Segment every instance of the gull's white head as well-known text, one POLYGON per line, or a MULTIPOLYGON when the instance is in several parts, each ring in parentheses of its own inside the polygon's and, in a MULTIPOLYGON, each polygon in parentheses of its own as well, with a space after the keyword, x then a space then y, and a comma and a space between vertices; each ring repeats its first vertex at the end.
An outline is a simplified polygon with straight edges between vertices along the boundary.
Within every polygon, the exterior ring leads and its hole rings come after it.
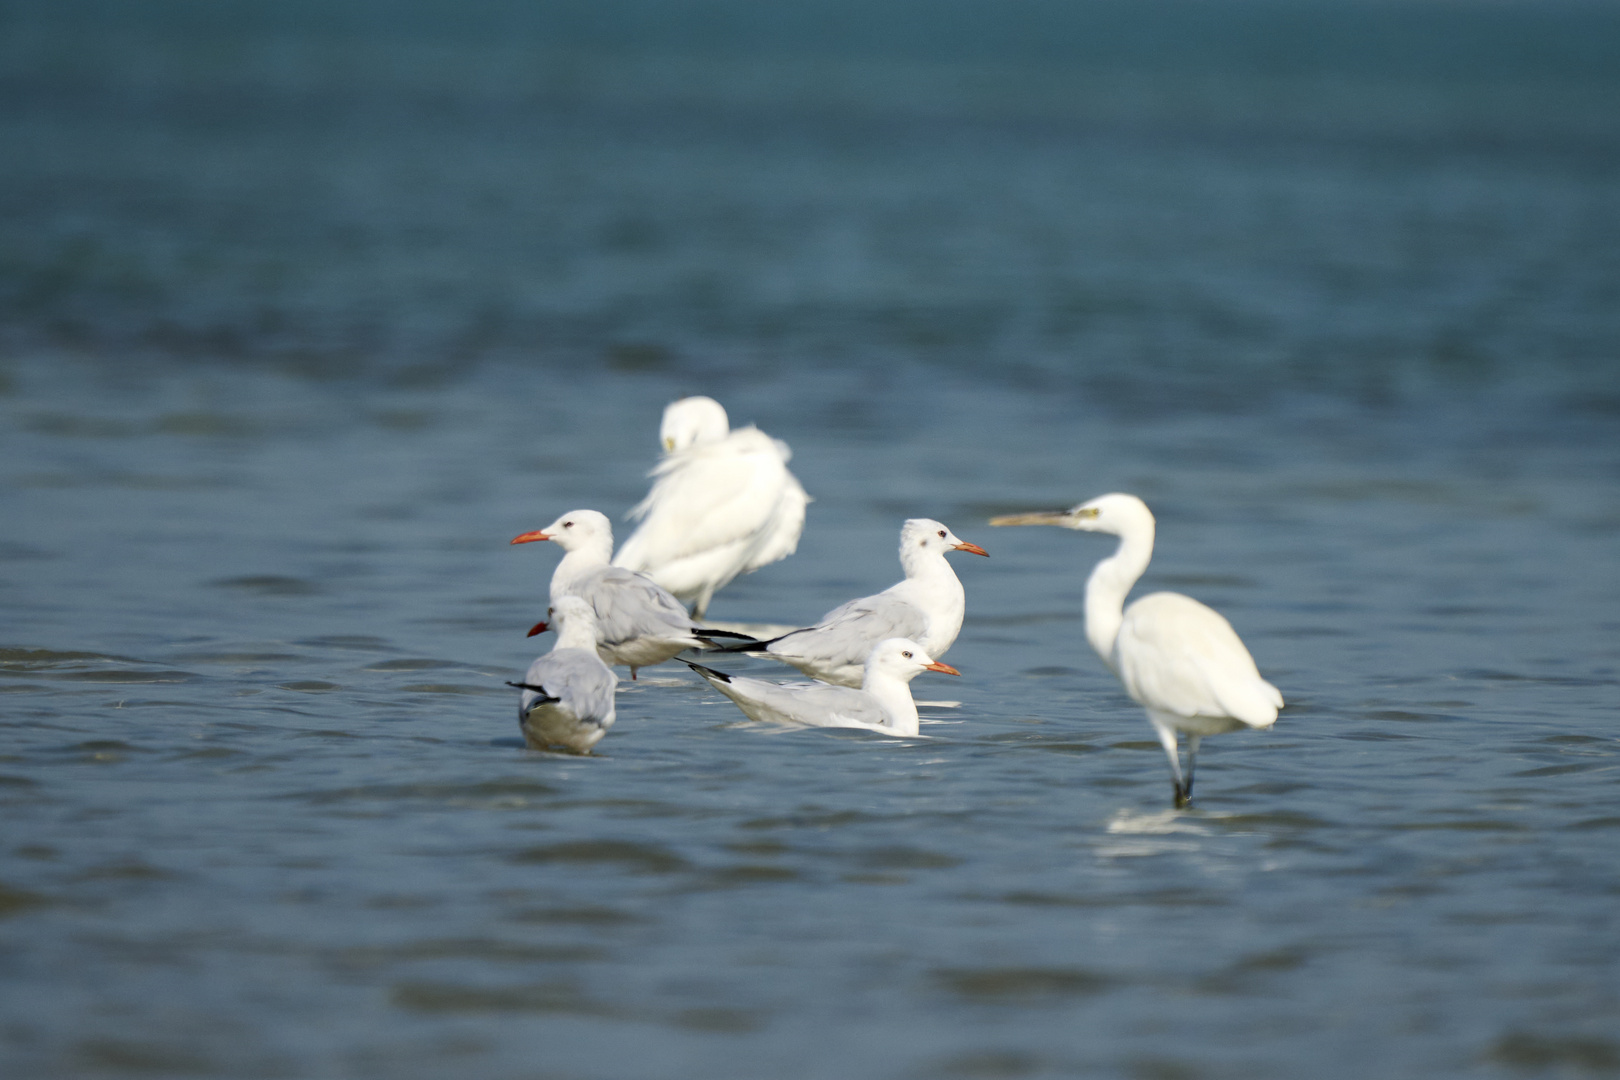
POLYGON ((871 649, 866 660, 866 671, 869 676, 877 671, 907 683, 922 671, 934 671, 954 675, 961 674, 954 667, 934 660, 913 640, 902 638, 892 638, 880 642, 871 649))
POLYGON ((729 433, 729 420, 725 409, 714 399, 704 396, 691 396, 674 401, 664 409, 660 430, 661 443, 666 454, 674 453, 696 445, 719 441, 729 433))
POLYGON ((988 557, 988 552, 977 545, 960 540, 951 530, 940 522, 932 519, 908 519, 903 525, 900 535, 900 554, 903 564, 920 551, 944 553, 953 550, 965 551, 988 557))
POLYGON ((994 526, 1027 525, 1054 525, 1081 531, 1099 532, 1117 535, 1140 532, 1145 525, 1150 530, 1154 523, 1153 515, 1141 499, 1131 494, 1111 493, 1094 498, 1065 511, 1024 513, 992 518, 989 523, 994 526))
POLYGON ((566 551, 605 546, 608 553, 612 551, 612 532, 610 520, 599 511, 584 509, 569 512, 543 529, 523 534, 513 539, 510 543, 515 544, 549 540, 555 542, 566 551))

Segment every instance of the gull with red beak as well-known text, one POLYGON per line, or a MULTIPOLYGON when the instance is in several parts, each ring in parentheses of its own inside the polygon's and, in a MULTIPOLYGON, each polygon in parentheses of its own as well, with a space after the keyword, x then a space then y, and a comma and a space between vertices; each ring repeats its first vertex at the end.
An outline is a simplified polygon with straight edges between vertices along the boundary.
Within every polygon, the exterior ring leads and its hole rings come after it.
POLYGON ((919 732, 919 717, 908 683, 924 670, 959 676, 957 669, 932 659, 915 641, 899 638, 882 641, 870 650, 859 689, 813 682, 785 684, 733 676, 690 662, 686 663, 754 720, 824 727, 860 728, 892 736, 916 736, 919 732))
POLYGON ((965 589, 945 557, 949 551, 963 551, 987 557, 985 549, 957 538, 943 523, 930 519, 910 519, 904 523, 900 536, 899 554, 906 579, 877 594, 853 600, 827 613, 817 624, 761 643, 726 645, 722 651, 747 652, 779 660, 818 680, 848 687, 862 686, 867 657, 876 643, 895 638, 910 638, 929 656, 942 656, 956 640, 965 614, 965 589))
MULTIPOLYGON (((593 510, 576 510, 562 516, 544 529, 518 535, 511 544, 551 540, 566 551, 550 582, 550 602, 553 609, 564 596, 579 596, 590 604, 596 619, 596 650, 605 663, 627 665, 634 680, 638 668, 666 662, 684 650, 714 648, 713 638, 751 642, 747 635, 705 628, 696 623, 673 596, 644 575, 609 564, 613 547, 611 525, 605 515, 593 510)), ((530 634, 538 633, 546 624, 539 624, 530 634)))
POLYGON ((596 624, 593 609, 582 597, 560 597, 551 613, 559 635, 553 650, 533 661, 522 681, 507 684, 522 690, 518 720, 527 745, 536 750, 558 749, 586 755, 616 721, 615 692, 617 678, 596 653, 596 624))
POLYGON ((1273 725, 1284 703, 1279 690, 1261 677, 1250 654, 1225 617, 1186 595, 1167 592, 1151 593, 1124 607, 1125 597, 1148 567, 1155 541, 1155 519, 1144 502, 1132 494, 1106 494, 1065 511, 1016 514, 990 519, 991 526, 1051 525, 1118 536, 1116 553, 1098 563, 1088 579, 1085 597, 1085 633, 1091 645, 1121 682, 1131 699, 1142 705, 1170 761, 1178 809, 1190 803, 1198 746, 1203 737, 1245 728, 1265 729, 1273 725), (1184 778, 1178 755, 1178 734, 1188 735, 1188 760, 1184 778))

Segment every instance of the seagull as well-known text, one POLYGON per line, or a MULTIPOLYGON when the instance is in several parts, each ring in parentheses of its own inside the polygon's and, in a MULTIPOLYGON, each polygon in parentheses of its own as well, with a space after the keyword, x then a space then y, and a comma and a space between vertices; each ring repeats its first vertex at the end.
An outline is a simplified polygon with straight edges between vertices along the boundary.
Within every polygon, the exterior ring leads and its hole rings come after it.
POLYGON ((1273 725, 1284 702, 1279 690, 1260 676, 1256 664, 1228 621, 1216 611, 1180 593, 1150 593, 1124 608, 1124 599, 1150 563, 1155 535, 1155 519, 1145 503, 1133 494, 1106 494, 1065 511, 1016 514, 991 518, 991 526, 1051 525, 1118 536, 1121 540, 1114 555, 1099 562, 1088 579, 1085 598, 1085 631, 1090 644, 1119 679, 1128 695, 1143 707, 1170 760, 1177 809, 1190 803, 1197 751, 1201 738, 1244 728, 1265 729, 1273 725), (1178 734, 1188 736, 1188 758, 1184 781, 1178 751, 1178 734))
POLYGON ((702 619, 715 592, 735 578, 793 554, 802 532, 809 496, 786 466, 792 455, 788 445, 750 426, 731 431, 725 409, 711 397, 695 396, 674 401, 664 411, 660 432, 665 456, 649 474, 656 479, 648 495, 627 516, 642 523, 613 557, 613 565, 644 573, 679 599, 691 603, 693 616, 702 619))
POLYGON ((870 650, 859 689, 813 682, 783 684, 757 679, 737 677, 688 661, 683 661, 754 720, 784 722, 813 726, 859 728, 894 736, 917 736, 920 721, 908 683, 923 670, 959 675, 955 668, 934 660, 915 642, 901 637, 883 641, 870 650))
MULTIPOLYGON (((554 609, 562 598, 576 595, 588 601, 595 614, 597 651, 604 663, 628 665, 634 680, 638 668, 665 662, 687 648, 714 648, 712 638, 751 640, 748 635, 700 627, 672 595, 643 574, 610 565, 613 543, 610 523, 606 516, 595 510, 574 510, 544 528, 514 537, 510 544, 552 540, 566 551, 550 582, 550 602, 554 609)), ((546 628, 543 622, 530 631, 530 637, 546 628)))
POLYGON ((944 555, 953 549, 988 556, 983 547, 960 540, 944 524, 931 519, 908 519, 900 532, 899 556, 907 577, 879 594, 853 600, 827 613, 812 627, 796 630, 767 641, 723 646, 722 651, 757 653, 786 663, 817 680, 848 687, 862 686, 867 656, 876 643, 893 638, 910 638, 931 656, 942 656, 956 640, 964 617, 965 599, 963 587, 944 555))
POLYGON ((529 748, 539 750, 560 747, 577 754, 587 754, 615 722, 615 690, 618 680, 596 652, 597 619, 589 603, 579 596, 560 596, 550 612, 559 636, 552 650, 533 661, 522 681, 506 684, 523 690, 519 712, 520 727, 529 748))

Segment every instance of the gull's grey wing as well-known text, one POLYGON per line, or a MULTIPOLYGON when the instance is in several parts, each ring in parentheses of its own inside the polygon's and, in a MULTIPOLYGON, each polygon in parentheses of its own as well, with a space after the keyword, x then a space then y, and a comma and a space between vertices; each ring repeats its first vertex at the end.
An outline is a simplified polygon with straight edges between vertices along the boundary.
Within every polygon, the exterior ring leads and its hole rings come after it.
POLYGON ((714 684, 733 698, 746 697, 763 705, 781 718, 815 726, 851 726, 858 724, 882 727, 887 726, 888 718, 874 698, 861 690, 818 682, 799 682, 783 684, 759 679, 733 677, 728 685, 714 684))
POLYGON ((610 565, 594 574, 577 589, 578 593, 591 603, 597 618, 599 643, 614 645, 644 637, 675 639, 692 636, 693 622, 683 606, 672 595, 642 574, 610 565))
POLYGON ((835 726, 842 720, 877 726, 887 726, 888 718, 875 698, 861 690, 824 683, 808 683, 786 684, 778 689, 792 695, 797 710, 806 716, 805 722, 835 726))
MULTIPOLYGON (((543 687, 547 696, 554 698, 581 719, 605 719, 614 715, 617 678, 592 651, 562 647, 536 659, 530 666, 523 681, 533 687, 543 687)), ((533 690, 525 690, 521 709, 527 710, 539 697, 533 690)))
POLYGON ((770 645, 768 651, 782 656, 811 657, 826 665, 839 664, 863 665, 872 646, 886 639, 898 637, 917 639, 924 636, 928 627, 928 617, 913 604, 888 591, 851 601, 830 612, 817 625, 783 635, 770 645))

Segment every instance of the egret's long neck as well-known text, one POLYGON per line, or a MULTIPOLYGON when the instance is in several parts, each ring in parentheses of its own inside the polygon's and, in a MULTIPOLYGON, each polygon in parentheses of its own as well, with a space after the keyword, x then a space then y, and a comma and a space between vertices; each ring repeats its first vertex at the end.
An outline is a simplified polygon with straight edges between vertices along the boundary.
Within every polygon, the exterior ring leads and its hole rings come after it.
POLYGON ((590 650, 594 649, 596 644, 596 630, 594 621, 584 618, 562 620, 558 627, 557 637, 554 648, 559 649, 574 648, 590 650))
POLYGON ((564 595, 570 595, 576 582, 587 573, 609 565, 612 552, 611 536, 582 543, 567 552, 554 571, 550 586, 550 594, 553 601, 564 595))
POLYGON ((878 700, 888 717, 889 725, 896 734, 913 736, 919 734, 920 726, 917 710, 908 682, 901 680, 891 673, 869 667, 863 677, 862 689, 878 700))
POLYGON ((1120 533, 1120 543, 1112 556, 1099 562, 1088 579, 1085 601, 1085 630, 1089 642, 1102 659, 1111 666, 1114 645, 1122 622, 1125 598, 1146 569, 1151 559, 1155 533, 1154 523, 1149 520, 1145 522, 1134 522, 1120 533))

